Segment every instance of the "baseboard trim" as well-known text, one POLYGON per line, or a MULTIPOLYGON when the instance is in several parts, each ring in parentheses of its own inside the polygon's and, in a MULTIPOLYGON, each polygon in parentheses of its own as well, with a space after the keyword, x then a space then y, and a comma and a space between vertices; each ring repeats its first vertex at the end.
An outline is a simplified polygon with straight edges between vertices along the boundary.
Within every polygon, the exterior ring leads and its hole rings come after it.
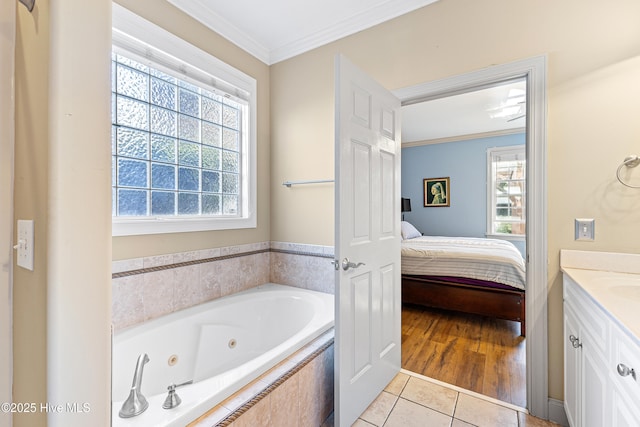
POLYGON ((569 426, 568 420, 566 415, 564 406, 564 402, 556 399, 548 398, 548 407, 549 421, 557 423, 563 426, 569 426))

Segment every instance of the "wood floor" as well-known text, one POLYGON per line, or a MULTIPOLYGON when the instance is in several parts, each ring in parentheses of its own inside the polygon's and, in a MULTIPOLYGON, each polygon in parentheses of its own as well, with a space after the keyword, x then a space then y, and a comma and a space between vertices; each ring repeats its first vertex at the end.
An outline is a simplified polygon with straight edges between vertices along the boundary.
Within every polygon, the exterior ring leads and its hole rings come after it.
POLYGON ((525 338, 519 335, 519 323, 473 315, 426 308, 403 304, 402 317, 402 368, 519 406, 526 408, 525 338))

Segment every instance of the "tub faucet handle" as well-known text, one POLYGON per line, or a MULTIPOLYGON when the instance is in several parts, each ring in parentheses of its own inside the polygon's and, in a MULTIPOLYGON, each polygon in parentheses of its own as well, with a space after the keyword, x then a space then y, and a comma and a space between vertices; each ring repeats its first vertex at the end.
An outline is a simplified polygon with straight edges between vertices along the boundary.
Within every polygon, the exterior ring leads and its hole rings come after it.
POLYGON ((180 404, 182 400, 177 394, 175 388, 194 383, 192 379, 188 381, 180 384, 172 384, 167 387, 168 391, 168 394, 162 406, 165 409, 171 409, 176 407, 180 404))
POLYGON ((132 385, 129 396, 122 406, 119 412, 119 416, 122 418, 129 418, 134 417, 145 411, 148 407, 148 403, 141 391, 141 387, 144 365, 150 361, 149 357, 146 353, 142 353, 138 357, 134 374, 132 385))

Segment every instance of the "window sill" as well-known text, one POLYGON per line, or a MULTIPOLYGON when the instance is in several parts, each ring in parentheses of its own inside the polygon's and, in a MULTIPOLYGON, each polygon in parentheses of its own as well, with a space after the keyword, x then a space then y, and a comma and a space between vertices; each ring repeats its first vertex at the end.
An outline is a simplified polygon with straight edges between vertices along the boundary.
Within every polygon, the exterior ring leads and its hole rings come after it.
POLYGON ((112 222, 112 236, 116 237, 123 236, 194 232, 255 228, 257 227, 256 215, 254 214, 244 218, 138 218, 130 218, 126 219, 114 218, 112 222))
POLYGON ((487 238, 491 238, 504 240, 515 241, 523 241, 527 240, 525 235, 520 235, 504 234, 496 233, 492 234, 488 233, 484 235, 487 238))

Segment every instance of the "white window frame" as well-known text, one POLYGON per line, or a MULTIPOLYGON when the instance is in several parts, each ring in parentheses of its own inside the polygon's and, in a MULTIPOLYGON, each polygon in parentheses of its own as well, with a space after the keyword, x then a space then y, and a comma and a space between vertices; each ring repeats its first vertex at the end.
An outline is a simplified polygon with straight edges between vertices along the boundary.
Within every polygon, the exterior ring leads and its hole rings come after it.
POLYGON ((241 185, 240 216, 230 217, 217 216, 163 217, 131 217, 121 218, 116 216, 112 217, 112 236, 120 236, 251 228, 255 228, 257 223, 257 83, 255 79, 242 72, 117 4, 113 2, 112 15, 113 43, 119 47, 149 58, 155 62, 154 52, 162 52, 164 62, 175 59, 177 63, 189 64, 186 70, 183 65, 179 67, 188 77, 203 80, 203 76, 215 76, 209 83, 232 94, 236 93, 248 102, 249 112, 243 132, 249 133, 246 143, 242 148, 241 159, 241 185))
MULTIPOLYGON (((526 145, 519 145, 487 148, 487 205, 486 237, 515 241, 524 241, 526 238, 526 234, 518 234, 498 233, 493 231, 493 225, 495 221, 496 203, 495 183, 493 181, 493 159, 497 156, 502 155, 517 154, 526 157, 526 145)), ((527 208, 527 199, 524 194, 525 211, 527 208)))

